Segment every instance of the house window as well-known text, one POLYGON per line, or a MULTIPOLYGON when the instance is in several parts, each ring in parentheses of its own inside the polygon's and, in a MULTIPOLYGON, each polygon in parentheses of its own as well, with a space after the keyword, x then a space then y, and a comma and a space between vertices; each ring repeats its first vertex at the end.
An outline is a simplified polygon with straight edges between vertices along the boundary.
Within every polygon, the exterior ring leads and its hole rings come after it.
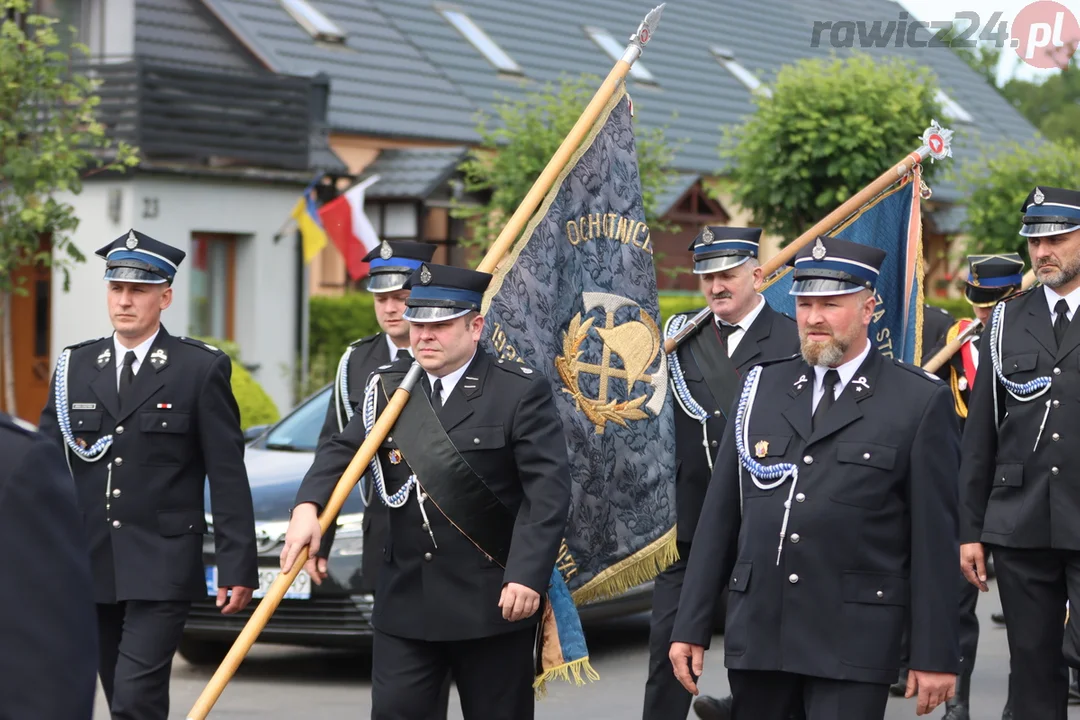
POLYGON ((234 314, 236 237, 231 235, 204 233, 192 233, 192 257, 190 273, 190 310, 189 335, 234 340, 234 314))
POLYGON ((316 9, 306 0, 279 0, 284 8, 303 29, 316 40, 335 43, 345 43, 345 34, 337 25, 321 12, 316 9))
POLYGON ((756 75, 735 59, 734 53, 729 49, 713 45, 710 49, 714 57, 731 75, 752 92, 758 92, 771 97, 771 89, 764 85, 756 75))
POLYGON ((523 74, 521 67, 481 28, 462 10, 454 8, 447 7, 438 9, 446 20, 466 38, 478 52, 499 71, 518 75, 523 74))
POLYGON ((969 124, 974 122, 974 118, 957 102, 948 95, 943 90, 938 89, 934 97, 942 107, 945 116, 955 121, 969 124))
MULTIPOLYGON (((594 27, 585 27, 585 31, 593 41, 615 61, 621 60, 627 46, 620 44, 608 31, 594 27)), ((655 77, 645 67, 639 60, 630 66, 629 74, 636 80, 647 83, 656 83, 655 77)))

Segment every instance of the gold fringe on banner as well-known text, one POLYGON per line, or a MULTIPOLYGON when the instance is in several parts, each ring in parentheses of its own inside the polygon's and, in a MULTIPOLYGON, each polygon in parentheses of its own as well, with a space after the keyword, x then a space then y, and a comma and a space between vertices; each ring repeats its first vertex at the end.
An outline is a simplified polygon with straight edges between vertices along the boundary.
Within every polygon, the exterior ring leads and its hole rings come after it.
POLYGON ((615 596, 645 582, 654 579, 657 575, 679 559, 676 541, 676 527, 674 526, 659 538, 641 550, 601 571, 592 579, 572 593, 575 604, 579 606, 592 601, 615 596))

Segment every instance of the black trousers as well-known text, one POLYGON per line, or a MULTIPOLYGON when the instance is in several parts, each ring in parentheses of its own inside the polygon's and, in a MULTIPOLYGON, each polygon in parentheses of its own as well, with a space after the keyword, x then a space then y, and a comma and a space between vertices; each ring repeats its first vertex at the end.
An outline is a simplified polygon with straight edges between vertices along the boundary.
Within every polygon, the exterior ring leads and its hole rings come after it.
POLYGON ((464 720, 531 720, 534 716, 534 648, 536 629, 533 625, 527 629, 479 639, 443 642, 432 642, 397 637, 376 630, 374 634, 372 682, 372 720, 429 720, 438 713, 439 697, 449 671, 457 684, 464 720))
POLYGON ((883 720, 888 699, 888 685, 834 680, 782 672, 729 670, 728 674, 733 696, 732 720, 787 720, 792 714, 805 713, 806 720, 883 720))
POLYGON ((184 625, 190 609, 190 602, 125 601, 117 604, 97 604, 99 640, 99 674, 113 720, 167 720, 169 712, 169 684, 172 660, 180 641, 184 625))
POLYGON ((1011 702, 1015 720, 1066 720, 1069 677, 1063 649, 1065 630, 1066 599, 1072 598, 1070 607, 1080 607, 1080 552, 1043 549, 1019 549, 993 546, 995 566, 1011 655, 1011 702))
POLYGON ((689 543, 678 543, 680 559, 657 576, 654 583, 650 628, 648 670, 642 716, 644 720, 686 720, 694 697, 676 680, 668 654, 689 552, 689 543))

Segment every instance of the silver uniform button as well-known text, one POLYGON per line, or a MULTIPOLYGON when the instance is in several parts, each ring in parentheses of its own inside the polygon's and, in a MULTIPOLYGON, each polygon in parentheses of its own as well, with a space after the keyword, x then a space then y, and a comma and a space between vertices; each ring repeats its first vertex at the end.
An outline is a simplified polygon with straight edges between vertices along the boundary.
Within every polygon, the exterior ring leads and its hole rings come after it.
POLYGON ((803 459, 804 464, 805 464, 809 465, 813 463, 813 457, 809 455, 805 455, 803 459))
POLYGON ((1059 468, 1055 466, 1051 468, 1051 474, 1055 476, 1059 474, 1059 468))
POLYGON ((480 444, 480 440, 477 436, 477 438, 474 438, 473 441, 474 445, 476 445, 480 444))
POLYGON ((123 460, 121 457, 117 457, 114 461, 115 466, 119 466, 118 467, 123 465, 123 460))
POLYGON ((717 440, 713 440, 710 442, 710 446, 714 448, 715 448, 718 446, 718 442, 717 440))
POLYGON ((799 542, 801 538, 799 534, 797 533, 793 533, 790 537, 790 541, 793 543, 797 543, 799 542))
POLYGON ((1060 401, 1055 399, 1055 400, 1052 401, 1052 405, 1054 408, 1058 408, 1060 405, 1060 401))
POLYGON ((1061 374, 1061 370, 1059 367, 1055 367, 1053 370, 1053 374, 1055 375, 1059 375, 1061 374))
POLYGON ((722 415, 721 411, 720 410, 716 410, 713 412, 713 416, 717 418, 721 417, 722 415))
POLYGON ((124 432, 124 428, 122 425, 118 425, 120 426, 117 426, 115 432, 118 434, 123 434, 124 432))
POLYGON ((876 596, 879 598, 884 598, 884 592, 880 590, 878 592, 877 590, 876 596))
POLYGON ((111 525, 115 528, 120 528, 122 523, 118 520, 114 520, 111 525))
POLYGON ((795 497, 796 502, 797 502, 801 503, 805 501, 806 497, 804 493, 798 493, 795 497))
POLYGON ((864 453, 862 457, 863 457, 864 460, 868 460, 871 458, 871 454, 867 452, 868 453, 864 453))
POLYGON ((115 497, 119 497, 121 494, 121 490, 118 488, 112 490, 112 495, 115 499, 115 497))
POLYGON ((1061 436, 1057 433, 1053 433, 1051 437, 1053 441, 1059 441, 1061 436))
POLYGON ((162 421, 161 425, 163 428, 167 428, 168 426, 168 425, 167 421, 162 421))
POLYGON ((789 575, 788 579, 791 584, 795 584, 799 581, 799 577, 798 575, 793 573, 794 574, 789 575))
POLYGON ((432 553, 428 552, 424 554, 424 560, 427 561, 431 561, 432 559, 432 553))

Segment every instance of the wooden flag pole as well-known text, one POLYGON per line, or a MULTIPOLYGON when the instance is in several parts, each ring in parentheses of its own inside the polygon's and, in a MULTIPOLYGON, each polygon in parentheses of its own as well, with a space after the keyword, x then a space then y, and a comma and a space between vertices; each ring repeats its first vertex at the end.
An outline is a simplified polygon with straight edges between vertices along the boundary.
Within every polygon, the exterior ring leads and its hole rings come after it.
MULTIPOLYGON (((665 4, 661 4, 649 12, 631 39, 626 49, 530 190, 477 267, 480 272, 492 272, 509 250, 597 119, 655 32, 665 4)), ((308 558, 306 548, 300 554, 292 568, 278 575, 255 610, 228 653, 187 715, 187 720, 205 720, 308 558)), ((326 533, 348 496, 396 421, 422 371, 421 367, 415 362, 341 477, 319 519, 322 532, 326 533)))
MULTIPOLYGON (((768 278, 795 257, 798 251, 821 235, 828 233, 882 192, 906 176, 915 166, 927 158, 942 159, 951 155, 950 142, 952 131, 943 129, 935 122, 924 132, 922 145, 884 172, 877 178, 780 251, 762 266, 764 277, 768 278)), ((671 353, 711 317, 713 311, 707 306, 693 318, 675 335, 665 341, 665 352, 671 353)))
POLYGON ((981 322, 975 319, 962 334, 961 333, 952 341, 947 344, 924 364, 922 367, 925 371, 936 374, 939 369, 972 337, 983 329, 981 322))

